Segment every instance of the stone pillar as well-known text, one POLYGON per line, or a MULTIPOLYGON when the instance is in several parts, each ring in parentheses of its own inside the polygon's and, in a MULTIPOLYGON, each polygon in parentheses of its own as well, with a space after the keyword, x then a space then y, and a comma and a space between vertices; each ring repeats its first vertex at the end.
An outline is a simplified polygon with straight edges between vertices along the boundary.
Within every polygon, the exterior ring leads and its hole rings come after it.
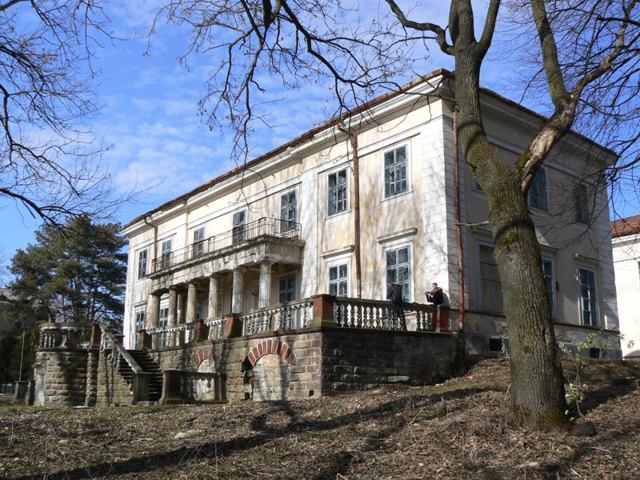
POLYGON ((209 279, 208 307, 207 317, 210 319, 215 319, 217 315, 218 307, 218 300, 220 283, 220 279, 218 275, 214 273, 209 279))
POLYGON ((260 268, 259 291, 259 308, 265 308, 269 306, 271 302, 271 279, 272 263, 266 261, 261 263, 260 268))
POLYGON ((193 322, 197 320, 197 290, 195 284, 189 283, 188 287, 187 298, 186 318, 186 322, 189 323, 193 322))
POLYGON ((153 293, 149 295, 147 302, 146 318, 145 323, 145 329, 158 328, 159 317, 160 295, 153 293))
POLYGON ((232 313, 243 313, 244 282, 244 269, 240 268, 233 269, 233 280, 232 313))
POLYGON ((171 288, 169 292, 169 307, 167 323, 169 327, 175 326, 177 322, 177 292, 175 288, 171 288))
POLYGON ((177 324, 184 324, 186 321, 186 296, 183 291, 177 292, 177 304, 179 309, 178 313, 177 324))

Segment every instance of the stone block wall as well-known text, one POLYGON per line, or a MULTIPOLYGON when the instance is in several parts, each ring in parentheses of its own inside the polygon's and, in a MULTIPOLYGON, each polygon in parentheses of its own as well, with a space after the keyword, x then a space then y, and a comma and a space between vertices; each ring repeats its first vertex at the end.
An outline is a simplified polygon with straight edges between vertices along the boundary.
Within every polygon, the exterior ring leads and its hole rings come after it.
POLYGON ((288 400, 308 398, 340 392, 366 389, 383 384, 401 382, 422 384, 435 383, 452 376, 456 369, 457 356, 455 335, 445 333, 419 332, 397 332, 351 329, 307 329, 279 335, 268 334, 247 338, 234 338, 218 341, 201 342, 180 347, 157 350, 149 352, 162 370, 169 369, 196 371, 204 364, 209 372, 213 364, 217 374, 226 376, 226 398, 231 401, 247 399, 260 400, 288 400))
POLYGON ((41 349, 36 352, 36 359, 34 370, 35 389, 34 394, 34 404, 41 406, 76 406, 85 404, 87 365, 87 350, 80 350, 41 349))
POLYGON ((371 388, 384 384, 396 383, 431 384, 440 382, 454 375, 457 355, 454 335, 447 333, 417 332, 391 332, 387 331, 334 329, 323 331, 322 344, 322 395, 371 388))
POLYGON ((105 351, 101 351, 98 358, 97 378, 96 401, 96 406, 123 405, 131 405, 133 402, 133 393, 131 385, 126 382, 104 352, 105 351))
POLYGON ((226 340, 201 342, 178 347, 152 351, 150 354, 159 365, 161 370, 170 369, 197 371, 205 363, 208 371, 214 365, 218 374, 226 375, 226 398, 231 401, 247 399, 266 400, 298 399, 319 396, 321 389, 321 332, 306 330, 283 335, 266 334, 249 338, 231 338, 226 340))

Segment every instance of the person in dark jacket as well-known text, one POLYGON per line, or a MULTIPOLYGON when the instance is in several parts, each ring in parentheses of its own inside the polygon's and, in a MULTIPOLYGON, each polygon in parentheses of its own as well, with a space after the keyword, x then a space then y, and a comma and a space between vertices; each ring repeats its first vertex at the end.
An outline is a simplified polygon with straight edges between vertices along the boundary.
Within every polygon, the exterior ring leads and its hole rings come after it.
POLYGON ((435 305, 439 305, 443 304, 444 300, 444 295, 443 291, 441 287, 439 287, 437 283, 432 283, 432 290, 425 293, 427 301, 435 305))
POLYGON ((397 304, 403 303, 402 292, 402 288, 400 285, 393 283, 388 283, 387 288, 387 300, 397 304))
POLYGON ((402 286, 394 283, 388 283, 387 288, 387 300, 393 302, 394 306, 395 306, 393 314, 392 322, 394 325, 397 318, 399 325, 396 326, 402 330, 406 330, 405 318, 404 313, 404 308, 401 306, 404 302, 402 292, 402 286))

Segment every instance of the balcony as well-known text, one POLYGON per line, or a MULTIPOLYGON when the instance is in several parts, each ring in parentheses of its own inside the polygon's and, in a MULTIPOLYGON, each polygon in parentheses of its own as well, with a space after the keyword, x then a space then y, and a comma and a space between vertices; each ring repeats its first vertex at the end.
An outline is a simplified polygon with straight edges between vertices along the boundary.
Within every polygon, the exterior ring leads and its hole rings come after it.
POLYGON ((241 314, 228 314, 222 318, 213 318, 165 327, 158 327, 139 331, 139 344, 152 349, 176 347, 195 342, 208 341, 216 341, 231 337, 248 337, 297 331, 302 334, 307 329, 323 326, 337 329, 358 330, 433 332, 451 332, 451 327, 448 306, 437 307, 433 305, 415 303, 395 304, 387 301, 318 295, 313 297, 267 307, 241 314))
MULTIPOLYGON (((235 253, 246 251, 252 247, 263 247, 250 252, 250 256, 242 262, 238 261, 237 263, 253 263, 270 254, 276 257, 283 256, 291 256, 291 252, 297 252, 296 246, 301 248, 301 225, 294 221, 264 217, 253 222, 235 227, 226 232, 192 244, 182 249, 163 254, 152 260, 149 277, 156 278, 170 272, 185 268, 191 265, 211 260, 235 253)), ((224 270, 224 268, 218 268, 215 270, 224 270)))

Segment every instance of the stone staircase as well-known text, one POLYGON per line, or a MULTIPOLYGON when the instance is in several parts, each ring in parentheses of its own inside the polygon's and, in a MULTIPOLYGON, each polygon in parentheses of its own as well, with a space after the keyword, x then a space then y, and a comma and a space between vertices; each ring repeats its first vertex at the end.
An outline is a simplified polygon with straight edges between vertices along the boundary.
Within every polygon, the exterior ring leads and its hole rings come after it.
MULTIPOLYGON (((145 372, 149 374, 149 382, 148 403, 155 403, 160 399, 162 392, 162 374, 157 363, 152 360, 143 350, 128 350, 128 352, 145 372)), ((124 361, 120 365, 119 372, 128 384, 133 384, 133 373, 129 367, 124 361)))

